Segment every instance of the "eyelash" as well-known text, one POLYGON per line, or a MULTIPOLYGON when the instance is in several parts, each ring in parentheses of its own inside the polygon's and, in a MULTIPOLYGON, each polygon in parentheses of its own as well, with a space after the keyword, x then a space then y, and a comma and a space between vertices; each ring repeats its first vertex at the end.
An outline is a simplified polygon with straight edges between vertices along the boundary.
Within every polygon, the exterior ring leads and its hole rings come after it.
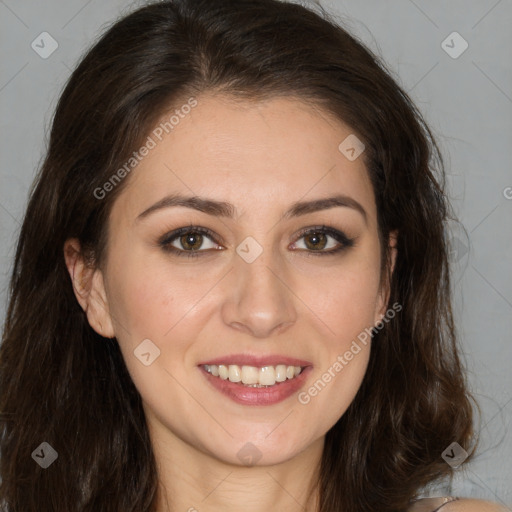
MULTIPOLYGON (((216 238, 214 232, 207 228, 190 225, 173 231, 160 238, 158 244, 164 251, 169 252, 178 256, 192 258, 199 257, 200 253, 209 252, 202 250, 187 251, 179 249, 170 245, 174 240, 185 234, 191 233, 205 235, 211 239, 215 243, 220 245, 216 238)), ((300 249, 307 252, 307 256, 324 256, 337 254, 353 246, 356 239, 348 237, 342 232, 324 225, 320 225, 302 229, 295 240, 297 241, 307 235, 315 233, 325 234, 332 237, 341 245, 334 249, 318 251, 300 249)))

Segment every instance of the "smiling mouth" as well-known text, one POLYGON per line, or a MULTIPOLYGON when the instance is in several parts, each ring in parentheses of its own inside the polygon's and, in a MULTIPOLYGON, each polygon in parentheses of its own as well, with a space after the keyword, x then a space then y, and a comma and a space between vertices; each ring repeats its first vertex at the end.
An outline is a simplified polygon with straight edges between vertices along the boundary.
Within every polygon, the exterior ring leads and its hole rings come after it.
POLYGON ((259 388, 270 387, 288 380, 292 380, 300 374, 305 367, 279 364, 275 366, 270 365, 259 367, 252 366, 226 365, 202 365, 205 371, 213 376, 223 380, 228 380, 233 383, 238 383, 245 386, 259 388))

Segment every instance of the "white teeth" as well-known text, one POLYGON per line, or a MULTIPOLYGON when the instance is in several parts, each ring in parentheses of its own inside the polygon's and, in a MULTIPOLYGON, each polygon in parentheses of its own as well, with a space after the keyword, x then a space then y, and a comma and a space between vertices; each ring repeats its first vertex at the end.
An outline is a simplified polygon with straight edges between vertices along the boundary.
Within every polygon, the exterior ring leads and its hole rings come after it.
MULTIPOLYGON (((219 365, 218 367, 219 377, 223 379, 224 380, 228 379, 229 371, 228 372, 228 367, 224 365, 219 365)), ((212 368, 215 365, 211 365, 212 368)), ((213 375, 213 370, 212 373, 213 375)))
POLYGON ((249 366, 242 366, 241 376, 242 378, 242 382, 245 384, 259 384, 259 369, 255 367, 249 366))
POLYGON ((270 386, 275 384, 276 383, 275 374, 275 368, 271 366, 268 366, 260 368, 259 373, 259 384, 262 385, 266 385, 270 386))
POLYGON ((237 365, 229 365, 228 370, 229 370, 228 375, 228 379, 232 382, 239 382, 242 380, 240 367, 237 365))
POLYGON ((286 374, 286 365, 277 365, 276 368, 276 380, 277 382, 281 382, 285 381, 287 377, 286 374))
POLYGON ((263 387, 275 385, 276 383, 283 382, 288 379, 292 379, 300 374, 303 369, 299 366, 289 366, 282 364, 275 366, 268 366, 260 367, 232 365, 204 365, 205 370, 214 376, 219 377, 224 380, 229 380, 236 383, 241 383, 250 387, 263 387))

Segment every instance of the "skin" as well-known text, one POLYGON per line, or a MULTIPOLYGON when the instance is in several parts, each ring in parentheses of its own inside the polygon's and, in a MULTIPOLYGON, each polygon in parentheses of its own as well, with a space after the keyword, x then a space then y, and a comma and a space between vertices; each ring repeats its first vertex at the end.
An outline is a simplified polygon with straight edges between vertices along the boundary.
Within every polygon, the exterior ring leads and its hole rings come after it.
MULTIPOLYGON (((93 329, 105 337, 116 337, 132 378, 142 398, 160 477, 157 512, 179 511, 317 511, 315 480, 326 433, 349 407, 364 377, 371 347, 369 343, 305 406, 294 396, 271 406, 238 405, 209 385, 197 364, 230 353, 279 354, 310 360, 314 368, 302 390, 309 388, 346 351, 360 333, 376 324, 387 311, 388 287, 380 287, 380 256, 375 199, 362 157, 350 162, 337 147, 352 131, 347 125, 295 99, 272 99, 262 102, 237 102, 221 96, 201 95, 197 105, 135 168, 114 204, 110 217, 106 259, 102 268, 86 268, 76 238, 66 241, 65 256, 77 297, 93 329), (138 220, 138 215, 165 196, 177 192, 232 203, 237 210, 233 218, 219 217, 181 206, 160 209, 138 220), (204 236, 198 245, 203 252, 196 258, 181 257, 162 250, 157 241, 168 232, 191 224, 212 229, 218 240, 204 236), (285 220, 282 214, 296 201, 329 197, 336 193, 344 194, 359 202, 366 212, 366 219, 354 208, 336 207, 285 220), (334 228, 355 239, 354 246, 334 255, 312 255, 339 245, 330 235, 321 248, 308 250, 305 237, 298 238, 299 230, 321 224, 334 228), (160 356, 149 366, 143 365, 133 352, 143 339, 149 339, 160 349, 160 356), (264 250, 251 264, 242 259, 235 249, 250 235, 264 250), (262 456, 253 467, 244 466, 236 453, 250 441, 262 456)), ((389 241, 393 265, 396 258, 395 232, 389 241)), ((171 244, 185 251, 178 236, 171 244)))
POLYGON ((495 503, 477 499, 461 499, 457 501, 453 501, 443 505, 443 500, 439 498, 426 498, 418 502, 409 509, 410 512, 432 512, 442 505, 440 512, 510 512, 510 510, 495 503))

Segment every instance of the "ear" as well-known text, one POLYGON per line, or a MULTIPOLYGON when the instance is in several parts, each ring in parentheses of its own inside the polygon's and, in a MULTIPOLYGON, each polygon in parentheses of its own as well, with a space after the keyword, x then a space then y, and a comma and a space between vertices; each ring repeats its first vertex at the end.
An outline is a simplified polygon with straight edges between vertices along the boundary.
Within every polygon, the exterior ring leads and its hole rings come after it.
POLYGON ((388 246, 390 261, 390 266, 388 274, 384 277, 379 296, 374 323, 376 324, 384 318, 388 305, 390 294, 391 277, 394 271, 397 253, 397 243, 398 231, 396 230, 390 233, 388 242, 388 246))
POLYGON ((115 337, 113 326, 109 311, 108 301, 104 286, 103 275, 100 269, 89 266, 87 264, 78 239, 74 238, 66 241, 64 245, 64 254, 66 266, 70 275, 75 295, 80 305, 86 314, 90 325, 97 333, 104 337, 109 338, 115 337))

